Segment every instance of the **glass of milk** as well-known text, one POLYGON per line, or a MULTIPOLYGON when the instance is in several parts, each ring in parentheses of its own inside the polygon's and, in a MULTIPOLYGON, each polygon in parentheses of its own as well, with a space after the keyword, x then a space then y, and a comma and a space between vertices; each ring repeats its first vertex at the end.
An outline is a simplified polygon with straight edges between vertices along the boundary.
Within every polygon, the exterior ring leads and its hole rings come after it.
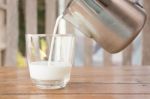
POLYGON ((57 34, 53 35, 39 34, 27 34, 26 37, 26 45, 27 61, 28 63, 30 76, 34 84, 38 87, 42 89, 57 89, 62 88, 66 86, 70 79, 71 67, 72 67, 74 52, 74 36, 70 34, 57 34))

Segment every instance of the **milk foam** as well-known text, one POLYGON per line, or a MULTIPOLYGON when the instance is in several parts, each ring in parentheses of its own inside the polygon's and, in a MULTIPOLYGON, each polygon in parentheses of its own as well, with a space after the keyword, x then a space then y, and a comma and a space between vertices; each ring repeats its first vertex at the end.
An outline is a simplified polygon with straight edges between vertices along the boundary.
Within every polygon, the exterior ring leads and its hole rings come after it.
POLYGON ((47 61, 41 61, 37 62, 33 62, 29 64, 30 75, 32 79, 41 80, 62 80, 66 78, 70 78, 71 66, 71 64, 62 62, 53 62, 49 63, 50 66, 48 66, 48 63, 47 61))

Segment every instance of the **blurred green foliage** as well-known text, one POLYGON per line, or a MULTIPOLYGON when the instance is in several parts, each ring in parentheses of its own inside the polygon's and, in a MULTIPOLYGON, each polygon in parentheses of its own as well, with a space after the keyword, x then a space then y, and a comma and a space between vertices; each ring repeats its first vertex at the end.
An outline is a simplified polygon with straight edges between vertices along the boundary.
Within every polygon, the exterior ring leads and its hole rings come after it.
MULTIPOLYGON (((26 66, 25 61, 25 57, 26 53, 24 52, 26 52, 25 48, 26 50, 25 44, 26 46, 25 41, 25 32, 26 34, 25 27, 25 2, 24 4, 25 0, 19 0, 19 9, 18 7, 19 11, 19 40, 18 44, 19 48, 19 52, 17 54, 17 62, 19 67, 24 67, 25 64, 26 66)), ((44 32, 45 28, 44 30, 45 24, 45 4, 44 0, 38 0, 38 10, 37 8, 38 16, 38 33, 44 33, 45 31, 44 32)))
POLYGON ((45 4, 44 0, 38 0, 38 33, 43 34, 41 33, 45 33, 45 4))
POLYGON ((17 63, 18 65, 17 66, 21 68, 22 68, 26 67, 26 63, 25 56, 24 58, 20 52, 18 52, 17 55, 17 63))
POLYGON ((19 42, 18 43, 20 55, 21 53, 24 57, 25 55, 25 20, 24 17, 25 19, 24 12, 25 12, 24 9, 24 1, 23 0, 19 0, 19 42))

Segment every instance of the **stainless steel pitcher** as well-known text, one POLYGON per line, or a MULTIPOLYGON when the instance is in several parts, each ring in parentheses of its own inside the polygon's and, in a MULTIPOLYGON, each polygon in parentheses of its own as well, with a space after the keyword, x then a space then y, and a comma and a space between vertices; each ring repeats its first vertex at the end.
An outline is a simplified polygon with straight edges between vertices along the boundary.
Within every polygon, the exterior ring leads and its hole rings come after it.
POLYGON ((64 19, 70 22, 76 27, 83 33, 89 37, 93 38, 95 41, 107 51, 111 53, 115 53, 120 51, 129 45, 139 33, 142 29, 146 21, 146 15, 144 10, 140 4, 136 2, 132 2, 128 0, 72 0, 69 4, 64 12, 64 19))

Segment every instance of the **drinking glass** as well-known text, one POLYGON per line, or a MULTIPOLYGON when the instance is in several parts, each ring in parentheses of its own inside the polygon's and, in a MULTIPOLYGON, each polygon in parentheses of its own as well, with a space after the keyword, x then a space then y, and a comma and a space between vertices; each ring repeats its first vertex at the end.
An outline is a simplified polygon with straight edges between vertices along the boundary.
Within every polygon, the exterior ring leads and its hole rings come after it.
POLYGON ((75 39, 73 35, 69 34, 58 34, 54 35, 38 34, 26 34, 26 49, 27 61, 29 69, 30 77, 35 85, 39 88, 44 89, 57 89, 62 88, 66 86, 70 79, 70 75, 73 61, 74 53, 74 45, 75 39))

